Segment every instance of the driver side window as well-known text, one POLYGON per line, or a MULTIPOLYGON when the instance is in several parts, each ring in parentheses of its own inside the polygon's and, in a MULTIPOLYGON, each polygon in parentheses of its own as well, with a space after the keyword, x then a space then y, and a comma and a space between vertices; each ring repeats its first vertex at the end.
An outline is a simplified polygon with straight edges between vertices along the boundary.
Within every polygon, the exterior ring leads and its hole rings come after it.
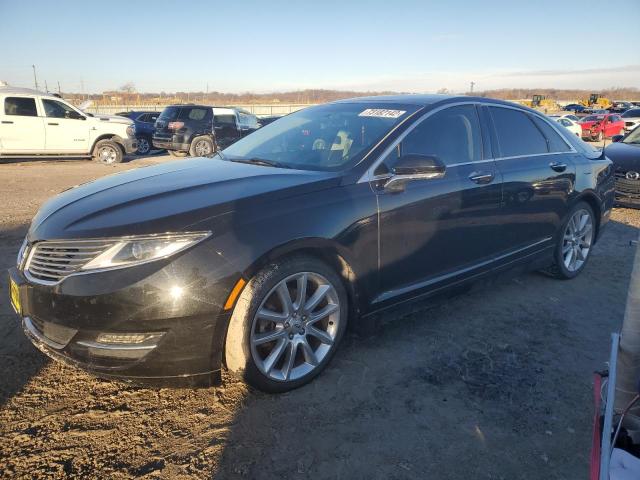
POLYGON ((481 130, 475 105, 461 105, 444 109, 427 118, 414 128, 390 154, 375 172, 376 175, 387 173, 395 164, 400 155, 414 154, 436 156, 447 166, 455 164, 472 162, 481 160, 482 156, 481 130))
POLYGON ((52 100, 44 99, 42 100, 45 112, 47 117, 56 118, 72 118, 76 112, 68 106, 60 102, 52 100))

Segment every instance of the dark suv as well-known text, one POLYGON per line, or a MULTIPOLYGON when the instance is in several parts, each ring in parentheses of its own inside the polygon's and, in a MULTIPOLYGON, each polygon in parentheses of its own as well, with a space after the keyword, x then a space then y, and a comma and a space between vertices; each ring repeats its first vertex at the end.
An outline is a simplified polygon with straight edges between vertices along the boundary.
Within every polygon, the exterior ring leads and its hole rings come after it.
POLYGON ((166 149, 172 156, 209 156, 219 149, 223 149, 259 127, 257 119, 254 115, 242 109, 226 107, 216 107, 200 105, 173 105, 165 108, 155 123, 155 132, 153 136, 153 145, 157 148, 166 149))
POLYGON ((155 122, 158 118, 161 112, 149 111, 130 111, 117 113, 116 115, 128 118, 134 121, 136 129, 137 149, 137 154, 142 155, 148 154, 152 149, 152 139, 155 128, 155 122))

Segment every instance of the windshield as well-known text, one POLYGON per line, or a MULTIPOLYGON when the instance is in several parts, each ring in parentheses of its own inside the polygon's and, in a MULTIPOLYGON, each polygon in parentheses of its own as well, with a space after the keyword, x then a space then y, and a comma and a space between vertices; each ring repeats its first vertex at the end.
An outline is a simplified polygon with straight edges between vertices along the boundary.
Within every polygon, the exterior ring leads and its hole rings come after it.
POLYGON ((312 107, 293 113, 263 127, 224 150, 224 157, 229 160, 265 160, 284 167, 311 170, 335 171, 345 169, 361 160, 368 151, 390 131, 420 107, 411 105, 347 103, 337 103, 312 107))
POLYGON ((640 109, 631 109, 621 114, 621 117, 626 118, 631 118, 640 117, 640 109))
POLYGON ((640 145, 640 127, 637 127, 629 133, 622 141, 623 143, 627 144, 640 145))

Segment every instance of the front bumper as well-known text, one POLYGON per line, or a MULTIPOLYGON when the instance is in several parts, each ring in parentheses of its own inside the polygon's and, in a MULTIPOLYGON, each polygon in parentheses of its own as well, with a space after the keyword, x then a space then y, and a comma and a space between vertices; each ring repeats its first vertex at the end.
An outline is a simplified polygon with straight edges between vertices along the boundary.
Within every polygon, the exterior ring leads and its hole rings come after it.
POLYGON ((81 368, 97 375, 146 382, 160 379, 210 377, 221 368, 223 346, 230 313, 223 308, 226 299, 239 275, 232 266, 217 254, 206 249, 205 253, 190 251, 173 261, 158 265, 154 262, 130 268, 68 277, 57 285, 43 285, 32 283, 16 267, 9 270, 10 279, 17 287, 21 304, 19 314, 25 334, 35 346, 53 359, 81 368), (205 272, 201 265, 216 265, 205 272))
POLYGON ((127 139, 123 139, 122 144, 124 148, 126 154, 131 154, 136 152, 138 147, 136 138, 125 138, 127 139))
POLYGON ((615 181, 615 205, 619 206, 635 208, 640 208, 640 180, 636 180, 626 179, 623 175, 623 173, 617 173, 615 181))

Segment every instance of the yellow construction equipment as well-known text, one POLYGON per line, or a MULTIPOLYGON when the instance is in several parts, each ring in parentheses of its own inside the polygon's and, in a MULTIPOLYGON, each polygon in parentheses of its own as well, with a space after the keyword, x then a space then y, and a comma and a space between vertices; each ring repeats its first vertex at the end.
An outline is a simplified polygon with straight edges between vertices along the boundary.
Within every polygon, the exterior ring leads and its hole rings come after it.
POLYGON ((587 107, 593 107, 595 106, 603 109, 607 109, 612 106, 612 102, 607 98, 602 96, 598 93, 592 93, 588 99, 582 99, 579 103, 587 107))
POLYGON ((523 100, 518 103, 520 103, 531 108, 538 108, 546 110, 554 110, 558 109, 558 105, 556 101, 551 99, 547 99, 545 96, 536 94, 537 95, 533 95, 531 100, 523 100))

